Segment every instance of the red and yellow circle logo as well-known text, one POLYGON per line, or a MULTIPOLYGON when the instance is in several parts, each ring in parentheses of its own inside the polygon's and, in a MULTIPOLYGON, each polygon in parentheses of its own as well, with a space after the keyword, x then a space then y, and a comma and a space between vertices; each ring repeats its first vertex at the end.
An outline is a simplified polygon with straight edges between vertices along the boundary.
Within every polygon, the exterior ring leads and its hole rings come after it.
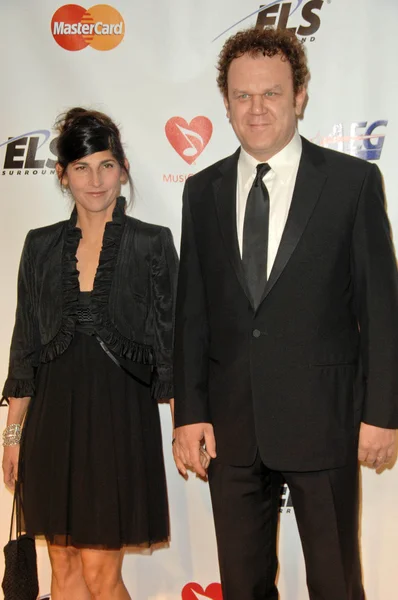
POLYGON ((97 50, 104 51, 111 50, 120 44, 123 39, 125 31, 125 24, 122 16, 115 8, 104 4, 96 5, 87 10, 79 5, 69 4, 61 7, 54 13, 51 23, 51 32, 56 42, 64 49, 70 51, 77 51, 90 46, 97 50))

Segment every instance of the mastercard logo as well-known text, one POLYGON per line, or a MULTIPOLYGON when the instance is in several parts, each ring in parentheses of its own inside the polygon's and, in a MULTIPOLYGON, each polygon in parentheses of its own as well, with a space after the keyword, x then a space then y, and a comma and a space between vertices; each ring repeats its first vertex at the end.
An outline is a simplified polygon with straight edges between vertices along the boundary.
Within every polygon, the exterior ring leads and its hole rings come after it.
POLYGON ((101 51, 106 51, 111 50, 118 46, 124 38, 125 30, 125 24, 122 16, 115 8, 104 4, 92 6, 89 10, 74 4, 69 4, 61 7, 54 13, 51 23, 51 31, 54 38, 58 45, 64 49, 70 51, 78 51, 90 46, 95 49, 101 51))

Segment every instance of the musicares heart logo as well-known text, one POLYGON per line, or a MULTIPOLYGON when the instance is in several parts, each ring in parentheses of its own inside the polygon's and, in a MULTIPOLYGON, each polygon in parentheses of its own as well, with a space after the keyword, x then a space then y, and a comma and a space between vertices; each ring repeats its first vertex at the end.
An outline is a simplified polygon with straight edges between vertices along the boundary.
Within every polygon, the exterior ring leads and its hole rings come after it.
POLYGON ((169 119, 165 126, 165 132, 168 140, 177 153, 190 165, 199 157, 208 143, 211 137, 213 129, 212 123, 207 117, 201 116, 196 117, 189 123, 181 117, 176 116, 169 119))
POLYGON ((192 582, 185 585, 182 591, 182 600, 223 600, 222 594, 221 583, 212 583, 205 589, 197 583, 192 582))

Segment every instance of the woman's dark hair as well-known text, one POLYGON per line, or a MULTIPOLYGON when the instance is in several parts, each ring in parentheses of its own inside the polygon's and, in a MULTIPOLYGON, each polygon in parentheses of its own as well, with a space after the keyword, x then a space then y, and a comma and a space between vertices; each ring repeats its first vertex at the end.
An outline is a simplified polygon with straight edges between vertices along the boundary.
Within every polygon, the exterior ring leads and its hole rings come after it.
POLYGON ((61 181, 69 164, 94 153, 109 150, 122 169, 126 172, 130 186, 130 193, 132 193, 132 179, 125 164, 126 158, 122 143, 119 129, 111 119, 102 112, 75 107, 58 117, 55 126, 59 134, 57 141, 57 154, 58 162, 62 169, 59 175, 61 181))

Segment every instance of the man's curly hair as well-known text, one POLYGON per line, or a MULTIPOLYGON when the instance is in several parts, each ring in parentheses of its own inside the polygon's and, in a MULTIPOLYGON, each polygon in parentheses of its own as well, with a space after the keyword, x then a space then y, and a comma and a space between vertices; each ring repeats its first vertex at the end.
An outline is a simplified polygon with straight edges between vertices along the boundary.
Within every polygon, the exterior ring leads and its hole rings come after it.
POLYGON ((290 63, 292 70, 293 84, 295 95, 305 85, 309 74, 307 63, 306 55, 302 44, 293 33, 283 29, 261 28, 253 27, 236 33, 226 41, 220 53, 217 68, 219 72, 217 79, 217 84, 223 96, 227 97, 228 87, 227 83, 228 71, 231 63, 234 59, 246 54, 254 57, 259 54, 265 56, 272 57, 279 54, 290 63))

